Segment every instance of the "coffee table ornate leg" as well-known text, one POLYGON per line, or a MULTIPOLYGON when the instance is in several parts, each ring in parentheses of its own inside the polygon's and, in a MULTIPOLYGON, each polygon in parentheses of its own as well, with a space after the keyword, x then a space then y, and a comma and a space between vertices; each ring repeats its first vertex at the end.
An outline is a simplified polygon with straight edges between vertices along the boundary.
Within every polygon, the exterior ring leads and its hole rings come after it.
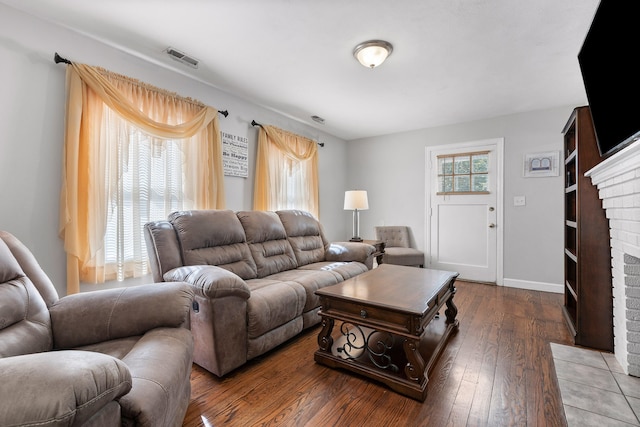
POLYGON ((405 339, 403 346, 407 359, 407 363, 405 367, 405 374, 407 378, 420 384, 425 377, 425 363, 418 349, 419 340, 405 339))
POLYGON ((334 319, 322 317, 322 329, 318 336, 318 344, 321 350, 325 351, 330 352, 333 344, 333 339, 331 335, 334 324, 334 319))
POLYGON ((453 301, 453 298, 455 294, 455 287, 450 297, 446 302, 447 309, 445 311, 446 319, 446 323, 449 324, 454 324, 454 326, 457 322, 456 317, 458 312, 458 308, 456 306, 453 301))

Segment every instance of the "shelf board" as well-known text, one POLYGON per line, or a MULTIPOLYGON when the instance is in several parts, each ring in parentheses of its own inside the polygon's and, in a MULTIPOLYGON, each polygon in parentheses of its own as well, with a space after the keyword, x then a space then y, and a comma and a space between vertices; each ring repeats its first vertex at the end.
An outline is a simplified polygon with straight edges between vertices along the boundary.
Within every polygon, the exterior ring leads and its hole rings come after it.
POLYGON ((571 259, 575 262, 577 263, 577 258, 576 254, 572 252, 572 251, 567 248, 565 248, 565 254, 571 259))
POLYGON ((577 153, 576 149, 575 151, 574 149, 565 160, 565 165, 570 163, 570 162, 575 160, 577 153))
POLYGON ((566 307, 563 306, 562 309, 563 315, 564 313, 565 320, 570 331, 570 334, 575 338, 577 334, 576 328, 574 323, 575 321, 571 315, 568 311, 566 307))
POLYGON ((569 290, 569 291, 575 300, 577 300, 577 294, 574 289, 574 288, 570 282, 569 281, 565 281, 565 285, 567 290, 569 290))

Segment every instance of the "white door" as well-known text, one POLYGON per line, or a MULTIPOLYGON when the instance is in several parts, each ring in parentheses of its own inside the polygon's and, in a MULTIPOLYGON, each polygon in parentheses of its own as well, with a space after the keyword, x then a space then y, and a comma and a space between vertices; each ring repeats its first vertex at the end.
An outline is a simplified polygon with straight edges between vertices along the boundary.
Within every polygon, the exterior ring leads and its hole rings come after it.
POLYGON ((427 148, 427 196, 427 246, 429 250, 429 268, 460 272, 459 279, 502 284, 501 268, 502 216, 502 139, 496 139, 427 148))

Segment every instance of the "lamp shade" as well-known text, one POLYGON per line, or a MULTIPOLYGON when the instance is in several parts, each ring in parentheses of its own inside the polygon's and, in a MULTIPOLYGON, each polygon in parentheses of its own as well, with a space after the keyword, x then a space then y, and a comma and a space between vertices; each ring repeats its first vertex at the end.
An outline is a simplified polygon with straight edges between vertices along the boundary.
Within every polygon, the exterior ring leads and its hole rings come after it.
POLYGON ((345 192, 344 206, 344 210, 365 210, 369 209, 367 191, 361 190, 352 190, 345 192))

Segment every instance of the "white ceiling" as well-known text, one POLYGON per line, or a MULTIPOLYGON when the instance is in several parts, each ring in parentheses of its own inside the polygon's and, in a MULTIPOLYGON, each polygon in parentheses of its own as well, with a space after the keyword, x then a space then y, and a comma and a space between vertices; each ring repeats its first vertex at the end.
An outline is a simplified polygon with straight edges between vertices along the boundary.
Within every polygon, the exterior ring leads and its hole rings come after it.
MULTIPOLYGON (((347 140, 475 120, 508 114, 587 102, 576 57, 600 0, 209 0, 0 0, 5 4, 74 29, 132 53, 179 69, 199 80, 347 140), (394 45, 393 55, 381 66, 373 71, 362 66, 351 55, 356 44, 370 39, 385 39, 394 45), (200 60, 199 68, 194 70, 173 61, 163 52, 169 45, 200 60), (325 119, 325 125, 318 125, 309 118, 315 114, 325 119)), ((74 52, 64 51, 72 60, 74 52)))

